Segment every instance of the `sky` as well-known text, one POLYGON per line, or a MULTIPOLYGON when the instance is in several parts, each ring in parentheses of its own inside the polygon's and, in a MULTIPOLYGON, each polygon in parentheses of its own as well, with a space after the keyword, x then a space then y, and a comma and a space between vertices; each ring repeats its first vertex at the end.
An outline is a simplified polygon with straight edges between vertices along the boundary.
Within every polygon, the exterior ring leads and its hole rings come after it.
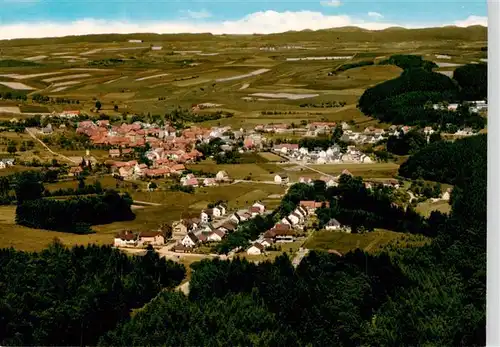
POLYGON ((210 32, 214 34, 265 34, 296 30, 311 29, 315 30, 345 26, 357 26, 368 29, 378 30, 394 26, 410 28, 433 27, 449 25, 463 26, 476 25, 487 25, 487 0, 386 0, 382 1, 338 0, 208 0, 35 0, 0 0, 0 39, 59 36, 107 33, 138 33, 142 32, 163 33, 187 33, 210 32))

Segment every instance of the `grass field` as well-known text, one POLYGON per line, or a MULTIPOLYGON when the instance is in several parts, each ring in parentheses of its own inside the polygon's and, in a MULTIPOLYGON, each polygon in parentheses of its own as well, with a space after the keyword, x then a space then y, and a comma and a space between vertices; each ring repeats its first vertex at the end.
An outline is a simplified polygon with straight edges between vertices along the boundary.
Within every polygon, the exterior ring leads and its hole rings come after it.
MULTIPOLYGON (((210 125, 219 124, 247 128, 270 121, 298 122, 302 120, 325 120, 332 121, 353 120, 364 127, 374 122, 356 109, 358 98, 366 88, 399 75, 402 69, 388 65, 377 65, 354 68, 329 76, 330 72, 342 64, 375 59, 393 54, 421 54, 427 59, 438 61, 436 54, 447 54, 451 56, 447 63, 461 64, 487 57, 480 49, 486 43, 486 30, 482 27, 442 29, 362 31, 341 29, 261 35, 216 36, 203 34, 193 35, 160 35, 138 34, 144 41, 144 48, 140 49, 127 42, 128 37, 124 35, 102 35, 55 39, 0 41, 0 49, 8 53, 5 59, 20 62, 36 53, 42 59, 33 64, 3 64, 0 68, 1 82, 21 82, 36 88, 35 92, 54 97, 78 99, 80 104, 63 104, 35 105, 30 100, 18 103, 23 111, 79 109, 89 112, 98 98, 102 103, 102 109, 111 112, 114 104, 131 113, 163 114, 173 106, 189 107, 195 103, 209 102, 222 104, 221 108, 237 111, 234 117, 205 123, 210 125), (313 94, 318 96, 300 100, 273 100, 267 99, 247 101, 243 98, 255 93, 270 93, 313 94), (299 107, 302 102, 319 103, 326 101, 343 101, 348 104, 340 109, 306 109, 299 107), (286 59, 316 56, 340 56, 354 56, 352 60, 342 61, 321 60, 315 61, 291 61, 286 59), (278 49, 274 51, 264 51, 259 48, 266 46, 280 47, 290 43, 307 49, 278 49), (295 111, 302 114, 262 116, 261 111, 295 111), (162 45, 162 51, 151 51, 149 45, 162 45), (241 76, 264 69, 269 71, 251 76, 241 76), (57 87, 50 84, 58 81, 65 84, 57 87), (239 76, 240 79, 222 80, 239 76)), ((2 85, 2 91, 11 89, 2 85)))
POLYGON ((372 164, 336 164, 314 165, 310 165, 310 167, 323 172, 330 174, 339 175, 345 168, 349 171, 355 176, 360 176, 364 178, 390 178, 394 176, 397 172, 399 168, 399 165, 392 163, 374 163, 372 164))
MULTIPOLYGON (((271 172, 267 169, 269 165, 262 165, 258 163, 246 164, 216 164, 215 162, 208 160, 198 163, 187 165, 187 169, 197 170, 201 170, 205 172, 216 173, 219 171, 223 170, 227 172, 230 178, 235 179, 242 179, 246 178, 250 176, 252 180, 267 180, 272 179, 271 172)), ((275 172, 280 169, 276 168, 275 172)), ((270 164, 273 166, 274 168, 274 164, 270 164)))
MULTIPOLYGON (((105 225, 94 226, 95 234, 87 235, 77 235, 69 233, 38 230, 15 225, 15 206, 0 206, 0 247, 14 247, 25 250, 41 250, 56 237, 60 238, 62 242, 68 245, 93 243, 104 244, 112 244, 114 235, 122 230, 128 230, 143 231, 153 229, 164 223, 170 223, 181 218, 192 216, 198 216, 201 210, 209 203, 221 200, 228 201, 228 206, 230 210, 249 207, 255 200, 262 200, 278 204, 280 200, 268 199, 268 195, 284 193, 283 187, 266 184, 254 184, 242 183, 229 186, 210 187, 197 189, 196 194, 191 194, 180 192, 163 191, 147 192, 132 192, 132 197, 136 200, 160 203, 160 206, 148 206, 135 210, 136 220, 125 222, 117 222, 105 225)), ((61 188, 76 187, 77 181, 67 181, 48 186, 49 190, 61 188)), ((112 185, 112 181, 105 179, 103 185, 108 184, 112 185)))
POLYGON ((449 213, 451 210, 451 206, 448 201, 443 201, 431 202, 430 200, 418 204, 416 210, 419 213, 428 218, 432 211, 438 211, 444 213, 449 213))
POLYGON ((328 231, 321 231, 317 232, 310 238, 306 242, 304 247, 309 249, 324 250, 335 250, 343 254, 358 248, 368 252, 376 252, 386 245, 393 242, 398 241, 402 243, 417 244, 410 235, 381 229, 376 229, 375 231, 364 234, 357 234, 328 231))
POLYGON ((257 155, 259 155, 265 159, 266 160, 270 162, 278 162, 283 161, 283 158, 273 153, 269 152, 261 152, 257 155))
POLYGON ((297 241, 295 242, 279 244, 280 250, 276 251, 269 251, 264 254, 260 255, 251 255, 244 253, 238 254, 238 257, 246 259, 250 261, 258 262, 267 261, 267 260, 272 261, 278 256, 286 252, 292 260, 294 255, 297 251, 302 245, 304 241, 297 241))

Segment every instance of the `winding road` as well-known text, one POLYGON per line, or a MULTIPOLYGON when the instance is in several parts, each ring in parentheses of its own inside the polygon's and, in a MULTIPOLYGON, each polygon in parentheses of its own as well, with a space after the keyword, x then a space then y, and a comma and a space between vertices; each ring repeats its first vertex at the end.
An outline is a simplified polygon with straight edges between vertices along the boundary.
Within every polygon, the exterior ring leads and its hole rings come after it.
POLYGON ((41 140, 32 132, 34 130, 27 128, 26 127, 26 132, 34 139, 40 143, 44 148, 52 154, 56 156, 58 156, 72 163, 79 164, 81 163, 76 161, 75 161, 66 156, 63 155, 52 150, 41 140))

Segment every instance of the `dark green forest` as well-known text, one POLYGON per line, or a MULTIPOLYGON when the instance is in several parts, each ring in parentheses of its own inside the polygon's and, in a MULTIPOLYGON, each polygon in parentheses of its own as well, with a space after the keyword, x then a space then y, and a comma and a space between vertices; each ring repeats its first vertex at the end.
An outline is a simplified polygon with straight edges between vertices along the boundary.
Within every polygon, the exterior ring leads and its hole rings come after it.
POLYGON ((444 110, 434 110, 430 105, 441 102, 459 102, 481 100, 487 98, 487 64, 468 64, 456 69, 452 79, 442 74, 431 71, 436 65, 417 56, 398 55, 390 58, 384 63, 396 65, 404 69, 402 74, 397 78, 383 82, 365 91, 359 100, 358 107, 363 113, 385 122, 396 124, 417 125, 423 126, 430 125, 438 125, 443 127, 449 123, 458 127, 468 126, 480 129, 485 126, 485 119, 478 115, 463 111, 459 112, 444 110))
POLYGON ((183 266, 159 257, 155 252, 148 252, 145 256, 131 257, 108 246, 80 246, 68 249, 56 241, 47 249, 38 253, 31 253, 7 249, 0 249, 0 344, 11 346, 75 346, 96 345, 100 336, 116 326, 116 324, 129 318, 131 309, 141 307, 155 296, 164 288, 171 288, 179 284, 186 274, 183 266))
POLYGON ((476 101, 485 99, 487 96, 487 64, 481 63, 479 64, 470 64, 459 67, 454 71, 453 78, 458 83, 461 88, 460 95, 460 100, 476 101))
POLYGON ((44 171, 45 172, 30 171, 0 178, 0 202, 7 203, 17 202, 16 215, 16 223, 22 225, 34 228, 76 233, 83 234, 92 232, 90 227, 94 225, 111 223, 115 221, 122 221, 133 220, 135 216, 131 209, 133 200, 127 193, 121 194, 113 190, 104 190, 98 181, 92 185, 86 185, 84 179, 80 179, 76 189, 61 189, 51 192, 46 190, 43 183, 53 181, 57 178, 58 172, 54 170, 44 171), (10 194, 11 190, 15 191, 15 196, 10 194))
POLYGON ((468 177, 474 177, 477 175, 475 163, 486 161, 487 135, 482 134, 475 136, 457 140, 453 142, 443 141, 430 144, 413 155, 405 162, 400 166, 399 173, 401 176, 413 179, 421 178, 427 180, 456 185, 461 185, 463 180, 468 177))

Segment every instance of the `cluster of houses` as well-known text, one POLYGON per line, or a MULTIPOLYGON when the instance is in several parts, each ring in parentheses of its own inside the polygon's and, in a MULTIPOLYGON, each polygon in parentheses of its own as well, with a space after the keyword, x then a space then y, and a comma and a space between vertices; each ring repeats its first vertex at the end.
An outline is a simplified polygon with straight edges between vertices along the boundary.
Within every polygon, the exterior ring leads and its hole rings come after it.
MULTIPOLYGON (((287 216, 283 218, 270 229, 260 235, 258 239, 253 241, 250 247, 246 250, 247 254, 254 255, 259 255, 274 244, 294 242, 299 234, 304 230, 305 223, 309 217, 314 215, 316 210, 324 205, 329 208, 329 202, 305 201, 300 201, 294 211, 287 216)), ((349 228, 340 224, 336 219, 331 219, 325 226, 326 230, 350 232, 349 228)))
POLYGON ((266 211, 266 206, 260 202, 256 202, 246 210, 241 210, 228 215, 227 207, 223 204, 219 204, 209 209, 202 210, 199 218, 193 218, 177 221, 172 224, 173 238, 179 242, 171 249, 176 252, 191 252, 198 246, 205 243, 216 242, 222 241, 226 235, 235 231, 240 223, 254 218, 258 215, 263 215, 266 211))
MULTIPOLYGON (((388 178, 390 179, 385 179, 381 181, 367 180, 363 180, 363 185, 364 183, 365 188, 370 189, 377 185, 381 185, 386 187, 390 187, 395 189, 399 189, 400 187, 399 181, 396 179, 392 179, 388 178)), ((344 169, 339 176, 321 176, 318 180, 325 182, 326 187, 337 187, 339 184, 340 175, 344 175, 353 176, 351 172, 346 169, 344 169)), ((315 179, 308 177, 304 176, 300 177, 298 183, 302 183, 310 185, 314 184, 315 179)))
POLYGON ((321 148, 317 148, 310 150, 305 147, 301 147, 297 144, 281 144, 273 146, 273 151, 279 154, 295 161, 300 161, 304 163, 324 164, 333 163, 373 163, 372 159, 367 155, 356 149, 355 146, 348 146, 347 151, 343 154, 339 145, 334 145, 325 150, 321 148))
MULTIPOLYGON (((301 135, 309 137, 317 137, 317 136, 330 134, 337 125, 337 123, 333 122, 312 122, 302 127, 292 127, 292 125, 284 123, 272 123, 264 125, 261 124, 256 126, 254 129, 256 132, 265 133, 290 134, 294 133, 298 135, 301 135)), ((348 123, 342 122, 342 129, 348 129, 349 127, 348 123)))
POLYGON ((221 170, 214 177, 202 178, 198 178, 193 174, 188 174, 182 177, 180 181, 183 186, 190 186, 194 187, 205 186, 214 186, 222 183, 226 183, 232 181, 226 171, 221 170))
POLYGON ((0 159, 0 169, 4 169, 13 166, 15 162, 15 159, 13 158, 7 158, 3 159, 0 159))
POLYGON ((249 150, 262 148, 264 140, 262 136, 254 131, 246 132, 242 129, 238 131, 231 131, 231 126, 206 128, 192 127, 178 131, 169 124, 162 126, 141 122, 135 122, 131 124, 111 125, 108 120, 100 120, 96 122, 90 120, 79 122, 76 132, 88 136, 93 145, 108 148, 110 160, 107 164, 112 167, 113 171, 126 179, 143 176, 152 177, 165 177, 183 170, 183 165, 200 159, 204 155, 195 149, 196 144, 200 142, 207 143, 212 139, 219 138, 224 143, 221 147, 221 151, 231 151, 235 149, 239 141, 243 141, 243 146, 240 150, 249 150), (153 164, 148 167, 137 165, 133 160, 134 148, 142 148, 148 144, 150 149, 144 155, 153 164))
POLYGON ((139 232, 139 233, 128 230, 124 230, 117 234, 114 239, 114 247, 142 247, 150 245, 153 246, 161 246, 165 244, 165 234, 161 231, 151 231, 139 232))
MULTIPOLYGON (((375 128, 371 127, 367 127, 363 132, 355 132, 351 130, 345 130, 341 136, 340 140, 344 142, 350 142, 358 144, 374 144, 380 141, 389 136, 390 136, 390 132, 387 132, 383 129, 375 128)), ((403 127, 403 131, 409 131, 409 127, 403 127)), ((394 130, 395 135, 397 130, 394 130)))
MULTIPOLYGON (((469 111, 474 113, 478 113, 483 112, 488 110, 488 106, 486 101, 484 100, 481 100, 477 101, 468 101, 465 103, 469 105, 469 111)), ((440 103, 436 104, 433 104, 433 109, 437 110, 441 110, 456 111, 460 105, 459 103, 440 103)))

